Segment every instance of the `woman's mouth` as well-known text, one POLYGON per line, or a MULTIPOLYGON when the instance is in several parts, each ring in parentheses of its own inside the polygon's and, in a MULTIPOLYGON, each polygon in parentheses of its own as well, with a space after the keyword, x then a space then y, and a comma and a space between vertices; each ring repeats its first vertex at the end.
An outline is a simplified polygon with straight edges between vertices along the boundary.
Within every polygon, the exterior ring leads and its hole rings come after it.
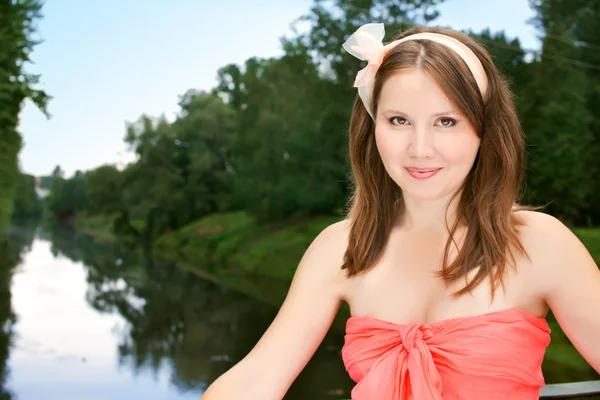
POLYGON ((418 180, 423 180, 428 179, 432 177, 443 168, 421 168, 409 167, 405 167, 405 168, 410 175, 414 178, 418 180))

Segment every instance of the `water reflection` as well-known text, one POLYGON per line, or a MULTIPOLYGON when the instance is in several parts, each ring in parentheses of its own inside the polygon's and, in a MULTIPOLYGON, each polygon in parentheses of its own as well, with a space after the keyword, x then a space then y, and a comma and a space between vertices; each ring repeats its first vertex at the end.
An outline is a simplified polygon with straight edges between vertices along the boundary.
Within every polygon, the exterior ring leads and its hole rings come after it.
MULTIPOLYGON (((198 278, 173 265, 162 264, 116 247, 100 245, 85 237, 66 231, 52 230, 34 239, 30 250, 23 258, 20 270, 13 278, 13 307, 18 319, 14 329, 19 338, 8 362, 13 371, 8 385, 20 398, 81 399, 96 398, 198 399, 207 385, 246 354, 251 349, 275 316, 276 308, 198 278)), ((343 339, 341 334, 332 332, 290 390, 286 399, 348 399, 351 383, 343 367, 339 352, 343 339)))
POLYGON ((13 311, 11 292, 11 284, 15 268, 21 263, 23 254, 30 251, 34 235, 34 227, 28 227, 24 228, 12 228, 7 236, 0 236, 0 323, 2 327, 0 330, 0 400, 8 400, 14 398, 13 394, 7 387, 7 383, 10 378, 10 369, 8 365, 8 361, 11 347, 14 339, 14 326, 16 317, 13 311))

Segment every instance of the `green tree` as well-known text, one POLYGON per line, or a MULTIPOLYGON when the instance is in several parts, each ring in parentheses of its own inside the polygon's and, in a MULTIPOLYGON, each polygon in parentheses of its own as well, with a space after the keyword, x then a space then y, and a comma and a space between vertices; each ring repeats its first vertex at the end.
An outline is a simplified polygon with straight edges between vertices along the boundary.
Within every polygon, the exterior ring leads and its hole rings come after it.
POLYGON ((41 217, 42 211, 42 202, 36 191, 36 178, 31 175, 21 173, 19 176, 19 180, 16 189, 14 199, 14 207, 12 215, 14 219, 24 219, 41 217))
POLYGON ((572 224, 598 223, 600 215, 597 205, 600 189, 598 182, 600 147, 600 120, 597 115, 600 80, 598 73, 588 61, 600 62, 597 54, 592 55, 586 42, 582 42, 591 31, 600 35, 600 30, 591 23, 590 17, 600 17, 599 3, 592 0, 567 1, 559 0, 538 0, 530 2, 537 14, 533 22, 543 35, 543 46, 539 59, 532 64, 532 80, 525 88, 525 98, 522 102, 525 128, 529 147, 529 171, 528 176, 529 198, 538 203, 549 203, 548 212, 572 224))
POLYGON ((108 214, 117 212, 121 210, 122 184, 122 174, 114 165, 103 165, 87 173, 84 182, 85 210, 92 214, 108 214))
POLYGON ((478 33, 471 31, 466 32, 473 38, 486 47, 492 58, 495 64, 500 71, 509 82, 511 89, 516 95, 517 105, 524 93, 527 85, 531 78, 531 71, 530 64, 526 59, 527 51, 523 49, 518 38, 509 39, 503 31, 494 33, 488 28, 478 33))
POLYGON ((139 158, 137 162, 128 166, 124 171, 123 184, 125 188, 123 198, 131 218, 144 221, 149 239, 167 229, 174 229, 178 227, 176 219, 178 209, 184 204, 183 191, 183 180, 179 172, 172 162, 177 146, 175 134, 169 122, 163 117, 155 119, 143 115, 136 121, 127 127, 126 141, 132 150, 136 152, 139 158))
POLYGON ((55 179, 53 187, 48 197, 46 197, 46 207, 54 216, 62 219, 71 217, 80 211, 85 210, 85 173, 77 170, 73 177, 69 179, 59 178, 55 179))
POLYGON ((198 92, 191 89, 181 97, 180 103, 181 111, 173 126, 177 139, 177 151, 174 156, 173 162, 182 175, 184 182, 184 188, 188 212, 184 223, 216 211, 225 211, 233 207, 231 194, 232 178, 237 173, 232 161, 232 146, 236 133, 236 113, 233 107, 225 103, 222 98, 213 93, 198 92))
POLYGON ((35 22, 41 18, 41 2, 37 0, 9 0, 0 2, 0 231, 4 231, 13 211, 13 198, 19 180, 18 155, 21 149, 22 139, 17 129, 21 109, 25 100, 30 98, 48 116, 46 109, 49 96, 43 91, 35 88, 39 80, 39 76, 25 72, 25 66, 30 60, 30 54, 35 45, 39 43, 33 36, 36 31, 35 22))

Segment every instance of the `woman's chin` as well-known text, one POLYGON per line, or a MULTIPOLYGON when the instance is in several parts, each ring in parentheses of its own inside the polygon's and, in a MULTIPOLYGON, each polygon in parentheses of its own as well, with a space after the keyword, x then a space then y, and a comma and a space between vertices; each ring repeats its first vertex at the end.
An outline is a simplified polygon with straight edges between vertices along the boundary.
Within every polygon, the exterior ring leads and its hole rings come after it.
POLYGON ((402 187, 402 195, 412 201, 425 202, 444 200, 448 198, 453 192, 447 188, 435 188, 437 187, 424 188, 402 187))
POLYGON ((436 201, 444 199, 445 197, 443 194, 439 193, 411 193, 403 192, 403 195, 413 201, 421 202, 425 202, 436 201))

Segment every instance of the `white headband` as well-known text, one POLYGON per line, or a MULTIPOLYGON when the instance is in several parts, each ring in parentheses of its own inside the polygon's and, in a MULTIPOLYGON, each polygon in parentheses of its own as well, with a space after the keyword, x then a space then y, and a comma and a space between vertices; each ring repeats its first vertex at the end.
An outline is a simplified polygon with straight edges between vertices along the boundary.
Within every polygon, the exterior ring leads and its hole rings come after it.
POLYGON ((346 40, 343 46, 346 51, 361 60, 368 61, 368 65, 357 73, 354 86, 358 88, 358 92, 366 109, 374 120, 375 118, 370 108, 375 76, 386 54, 395 46, 406 41, 424 39, 434 41, 448 47, 454 51, 465 61, 472 73, 483 96, 486 94, 488 83, 486 74, 478 57, 464 44, 458 40, 446 35, 428 32, 414 34, 392 42, 384 46, 382 42, 385 34, 383 23, 370 23, 362 26, 346 40))

